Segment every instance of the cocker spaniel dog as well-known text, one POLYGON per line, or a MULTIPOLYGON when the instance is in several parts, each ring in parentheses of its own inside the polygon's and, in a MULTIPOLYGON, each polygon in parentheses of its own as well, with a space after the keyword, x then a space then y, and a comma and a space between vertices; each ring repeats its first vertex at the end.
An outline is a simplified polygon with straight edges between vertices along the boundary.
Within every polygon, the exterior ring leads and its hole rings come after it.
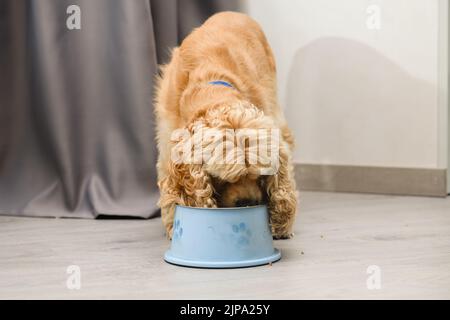
POLYGON ((275 61, 270 47, 260 26, 253 20, 244 14, 229 12, 222 12, 211 17, 200 27, 194 30, 172 53, 171 61, 163 67, 158 82, 155 106, 159 155, 157 166, 162 220, 169 238, 171 238, 175 206, 179 204, 196 207, 228 207, 264 204, 268 206, 273 238, 291 238, 297 203, 296 191, 291 162, 291 154, 294 140, 277 101, 275 61))

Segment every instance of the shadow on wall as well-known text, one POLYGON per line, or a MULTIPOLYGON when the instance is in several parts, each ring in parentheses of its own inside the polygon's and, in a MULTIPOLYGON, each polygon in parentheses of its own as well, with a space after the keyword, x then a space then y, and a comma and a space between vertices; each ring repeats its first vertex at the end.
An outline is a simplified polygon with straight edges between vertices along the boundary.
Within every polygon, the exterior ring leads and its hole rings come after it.
POLYGON ((302 163, 416 167, 435 166, 437 104, 437 88, 430 83, 415 78, 375 49, 355 41, 343 38, 322 38, 299 49, 296 53, 289 73, 285 111, 287 119, 296 119, 295 127, 291 122, 296 138, 297 149, 294 156, 295 160, 302 163))

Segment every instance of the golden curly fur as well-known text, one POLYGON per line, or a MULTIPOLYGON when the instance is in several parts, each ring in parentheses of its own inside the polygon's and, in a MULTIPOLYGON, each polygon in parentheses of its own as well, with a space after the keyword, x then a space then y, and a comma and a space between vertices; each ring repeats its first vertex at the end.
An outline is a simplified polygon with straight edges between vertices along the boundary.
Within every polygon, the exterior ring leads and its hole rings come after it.
MULTIPOLYGON (((263 32, 256 22, 244 14, 229 12, 222 12, 211 17, 200 27, 194 30, 183 42, 180 47, 173 49, 170 63, 162 67, 162 73, 158 81, 156 101, 157 137, 159 156, 157 166, 162 220, 169 237, 171 237, 175 205, 179 204, 199 207, 220 207, 252 205, 264 202, 268 205, 273 236, 277 238, 289 238, 292 234, 292 229, 297 205, 296 192, 290 156, 293 146, 293 138, 278 104, 276 94, 276 74, 274 57, 263 32), (184 128, 195 135, 195 128, 200 125, 206 128, 233 129, 251 128, 260 129, 280 129, 281 139, 279 147, 279 169, 275 175, 261 176, 258 165, 247 162, 232 164, 208 163, 177 163, 172 160, 171 154, 175 141, 170 138, 174 130, 184 128), (216 79, 230 82, 234 88, 208 84, 216 79)), ((252 152, 247 145, 241 146, 246 158, 252 152)))

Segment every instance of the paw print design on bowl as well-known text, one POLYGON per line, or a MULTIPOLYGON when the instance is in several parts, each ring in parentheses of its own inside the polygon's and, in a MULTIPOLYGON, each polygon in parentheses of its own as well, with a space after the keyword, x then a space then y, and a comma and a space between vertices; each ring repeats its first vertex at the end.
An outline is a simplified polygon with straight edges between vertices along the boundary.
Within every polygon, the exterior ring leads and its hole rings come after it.
POLYGON ((249 229, 245 223, 242 222, 238 224, 233 224, 232 227, 233 234, 237 237, 237 244, 242 246, 245 245, 249 245, 252 234, 250 229, 249 229))
POLYGON ((183 234, 183 229, 181 225, 181 223, 179 219, 177 219, 174 221, 173 228, 173 240, 177 240, 181 238, 183 234))

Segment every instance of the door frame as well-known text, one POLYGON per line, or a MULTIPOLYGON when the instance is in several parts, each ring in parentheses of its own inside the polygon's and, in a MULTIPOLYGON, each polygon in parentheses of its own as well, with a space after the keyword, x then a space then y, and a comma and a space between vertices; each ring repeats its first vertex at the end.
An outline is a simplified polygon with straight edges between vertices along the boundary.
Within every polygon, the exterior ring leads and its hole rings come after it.
POLYGON ((450 130, 449 132, 450 124, 449 98, 450 86, 449 76, 450 72, 449 39, 450 34, 449 29, 449 24, 450 8, 448 0, 439 0, 438 5, 438 52, 438 77, 437 81, 438 85, 438 99, 437 126, 438 130, 437 134, 438 144, 437 167, 446 170, 447 183, 447 193, 450 194, 450 130))

